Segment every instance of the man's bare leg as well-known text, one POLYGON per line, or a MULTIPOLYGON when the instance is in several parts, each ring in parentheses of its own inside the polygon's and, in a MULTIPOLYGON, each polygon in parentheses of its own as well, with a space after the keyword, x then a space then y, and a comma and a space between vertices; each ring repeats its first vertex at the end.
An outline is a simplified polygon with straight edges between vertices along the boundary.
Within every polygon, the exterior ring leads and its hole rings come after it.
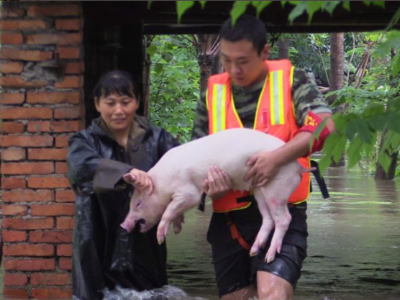
POLYGON ((292 300, 294 291, 292 286, 289 282, 284 279, 280 277, 267 272, 261 271, 257 271, 257 288, 258 292, 259 300, 292 300))
POLYGON ((222 299, 225 300, 244 300, 257 299, 257 290, 255 286, 254 285, 250 285, 246 287, 232 293, 222 296, 222 299))

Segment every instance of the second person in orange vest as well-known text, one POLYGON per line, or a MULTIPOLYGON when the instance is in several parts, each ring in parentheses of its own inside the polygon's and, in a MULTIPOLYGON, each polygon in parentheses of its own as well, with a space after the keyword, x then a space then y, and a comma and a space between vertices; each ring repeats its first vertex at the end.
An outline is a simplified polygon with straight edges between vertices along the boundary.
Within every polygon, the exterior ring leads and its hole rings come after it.
MULTIPOLYGON (((299 163, 305 167, 309 166, 309 153, 321 148, 325 137, 335 129, 330 110, 314 82, 310 80, 303 70, 295 69, 288 60, 271 61, 267 60, 270 48, 267 43, 265 25, 259 20, 251 16, 243 15, 237 21, 233 28, 231 18, 225 22, 220 31, 220 57, 225 73, 209 77, 207 93, 199 102, 192 137, 197 138, 231 128, 245 127, 271 134, 287 142, 284 146, 273 152, 262 152, 249 159, 247 177, 252 180, 254 185, 264 185, 274 176, 282 165, 297 159, 299 163), (327 121, 319 142, 315 142, 311 152, 309 147, 313 131, 325 118, 327 121)), ((300 277, 302 264, 307 255, 307 244, 306 201, 309 195, 310 183, 309 174, 304 174, 303 179, 298 188, 291 197, 288 204, 292 219, 284 239, 282 249, 273 262, 267 263, 264 259, 270 240, 257 257, 250 257, 248 246, 252 244, 261 225, 262 220, 255 201, 251 194, 232 191, 229 177, 222 170, 211 168, 204 186, 205 191, 213 200, 214 211, 207 236, 212 248, 213 263, 220 297, 225 300, 248 299, 258 295, 259 299, 278 300, 292 299, 295 285, 300 277)))

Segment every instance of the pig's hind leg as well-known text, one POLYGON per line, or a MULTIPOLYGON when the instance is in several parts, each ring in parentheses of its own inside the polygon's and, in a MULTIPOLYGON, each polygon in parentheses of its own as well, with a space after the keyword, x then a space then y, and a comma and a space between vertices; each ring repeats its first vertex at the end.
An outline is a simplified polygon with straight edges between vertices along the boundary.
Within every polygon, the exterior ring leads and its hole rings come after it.
POLYGON ((183 221, 183 214, 188 210, 196 206, 200 200, 200 192, 193 188, 192 190, 185 189, 185 191, 179 191, 173 194, 171 202, 168 205, 162 217, 157 230, 157 235, 158 243, 161 244, 164 242, 171 222, 173 223, 175 232, 180 232, 180 226, 183 221))
POLYGON ((258 254, 260 249, 264 247, 267 241, 268 237, 272 230, 274 226, 274 222, 273 220, 267 204, 264 198, 265 198, 262 192, 261 188, 254 188, 254 196, 257 201, 258 206, 260 213, 262 216, 262 225, 257 235, 256 239, 251 248, 250 252, 250 256, 254 256, 258 254))

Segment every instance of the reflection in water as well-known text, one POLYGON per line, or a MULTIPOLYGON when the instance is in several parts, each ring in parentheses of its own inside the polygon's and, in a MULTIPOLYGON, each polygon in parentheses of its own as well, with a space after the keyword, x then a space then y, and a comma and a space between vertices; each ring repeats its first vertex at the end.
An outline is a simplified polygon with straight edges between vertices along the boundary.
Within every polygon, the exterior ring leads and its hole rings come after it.
MULTIPOLYGON (((308 205, 309 244, 308 257, 304 264, 303 274, 298 284, 295 299, 300 300, 340 300, 357 300, 400 299, 400 181, 376 181, 367 174, 362 174, 357 170, 348 170, 344 168, 331 168, 325 174, 328 187, 332 194, 330 199, 324 200, 318 192, 313 193, 308 205)), ((206 213, 194 210, 186 214, 182 233, 175 236, 171 233, 168 238, 168 262, 170 284, 182 288, 190 295, 200 296, 211 300, 218 299, 215 284, 210 248, 205 238, 211 213, 211 207, 206 205, 206 213)))

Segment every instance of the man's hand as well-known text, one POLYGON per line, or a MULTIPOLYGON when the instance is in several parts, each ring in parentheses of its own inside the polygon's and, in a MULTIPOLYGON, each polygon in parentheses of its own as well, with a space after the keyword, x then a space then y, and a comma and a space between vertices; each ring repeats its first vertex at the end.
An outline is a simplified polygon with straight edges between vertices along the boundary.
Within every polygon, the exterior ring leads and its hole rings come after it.
POLYGON ((146 172, 136 169, 132 169, 131 171, 123 176, 124 181, 128 183, 133 185, 139 192, 139 193, 146 189, 148 189, 148 194, 150 195, 153 191, 154 188, 153 183, 150 177, 146 172))
POLYGON ((271 152, 262 152, 254 155, 248 160, 247 164, 250 168, 246 174, 244 179, 245 181, 252 180, 252 185, 258 187, 265 185, 268 181, 272 180, 279 170, 282 165, 279 158, 279 152, 273 151, 271 152))
POLYGON ((214 200, 219 199, 225 196, 232 188, 232 183, 230 178, 228 174, 217 167, 211 166, 208 173, 207 178, 204 182, 203 187, 204 192, 211 198, 214 200))

